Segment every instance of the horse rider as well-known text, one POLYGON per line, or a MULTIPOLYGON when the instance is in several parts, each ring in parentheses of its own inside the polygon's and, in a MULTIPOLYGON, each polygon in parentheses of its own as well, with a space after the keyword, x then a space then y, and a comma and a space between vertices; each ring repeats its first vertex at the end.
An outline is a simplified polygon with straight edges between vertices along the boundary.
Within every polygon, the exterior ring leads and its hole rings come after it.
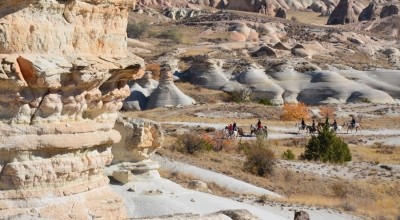
POLYGON ((336 119, 334 119, 334 123, 332 125, 335 131, 336 129, 337 131, 337 127, 338 125, 336 119))
POLYGON ((352 127, 355 127, 356 122, 354 116, 352 116, 352 119, 351 123, 352 127))
POLYGON ((330 127, 329 119, 327 118, 326 117, 325 125, 326 127, 330 127))
POLYGON ((231 136, 233 134, 234 130, 232 125, 231 123, 228 127, 229 133, 231 136))
POLYGON ((234 120, 233 126, 233 130, 236 131, 237 131, 237 126, 235 121, 234 120))
POLYGON ((301 123, 302 127, 303 131, 304 130, 306 126, 305 121, 304 123, 304 118, 303 117, 301 123))
POLYGON ((314 132, 316 130, 315 121, 316 120, 313 120, 312 124, 312 128, 314 132))
POLYGON ((258 119, 257 126, 257 130, 262 130, 262 125, 260 119, 258 119))

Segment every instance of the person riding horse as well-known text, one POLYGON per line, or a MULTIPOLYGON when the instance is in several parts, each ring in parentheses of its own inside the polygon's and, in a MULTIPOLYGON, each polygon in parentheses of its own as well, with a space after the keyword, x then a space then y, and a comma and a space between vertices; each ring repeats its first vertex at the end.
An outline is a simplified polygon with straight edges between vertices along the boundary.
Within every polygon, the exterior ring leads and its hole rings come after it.
POLYGON ((352 116, 352 119, 351 123, 352 127, 355 127, 356 122, 354 116, 352 116))
POLYGON ((330 119, 326 118, 325 126, 329 128, 330 126, 329 120, 330 119))
POLYGON ((257 130, 262 130, 262 125, 260 119, 258 119, 257 126, 257 130))
POLYGON ((235 121, 234 120, 233 126, 233 130, 236 131, 237 131, 237 126, 235 121))
POLYGON ((334 123, 332 125, 335 131, 336 129, 337 131, 338 125, 336 119, 335 121, 334 119, 334 123))
POLYGON ((304 123, 304 118, 303 117, 301 123, 302 127, 303 131, 304 130, 306 126, 305 121, 304 123))
POLYGON ((232 124, 230 124, 228 128, 229 130, 229 135, 231 135, 235 132, 234 131, 232 124))
POLYGON ((316 130, 315 121, 316 120, 313 120, 312 125, 312 129, 315 130, 316 130))

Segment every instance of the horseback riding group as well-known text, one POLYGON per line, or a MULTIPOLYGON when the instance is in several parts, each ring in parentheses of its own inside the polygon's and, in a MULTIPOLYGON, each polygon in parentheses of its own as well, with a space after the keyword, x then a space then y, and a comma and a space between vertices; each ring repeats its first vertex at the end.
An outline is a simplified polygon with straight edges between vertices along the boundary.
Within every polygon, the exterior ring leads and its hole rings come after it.
MULTIPOLYGON (((236 139, 240 134, 240 136, 244 136, 244 132, 243 132, 242 128, 237 127, 236 122, 232 123, 234 124, 230 124, 224 128, 225 134, 228 138, 232 138, 236 139)), ((268 135, 267 126, 263 126, 260 119, 259 118, 256 126, 251 125, 250 128, 250 134, 253 135, 253 134, 262 136, 262 138, 266 138, 268 135)))
POLYGON ((334 121, 331 125, 328 118, 327 117, 325 123, 319 122, 318 122, 316 126, 315 121, 315 120, 312 121, 312 125, 310 126, 306 124, 305 125, 304 119, 303 117, 300 126, 297 122, 295 126, 299 128, 299 132, 302 130, 304 130, 311 135, 315 133, 316 132, 320 132, 323 128, 324 127, 328 127, 330 131, 334 130, 336 132, 341 132, 342 127, 347 126, 347 134, 350 129, 351 133, 353 129, 356 129, 356 133, 359 129, 361 131, 360 125, 356 122, 354 117, 352 115, 352 119, 350 123, 349 122, 345 122, 342 126, 339 126, 335 118, 334 121))

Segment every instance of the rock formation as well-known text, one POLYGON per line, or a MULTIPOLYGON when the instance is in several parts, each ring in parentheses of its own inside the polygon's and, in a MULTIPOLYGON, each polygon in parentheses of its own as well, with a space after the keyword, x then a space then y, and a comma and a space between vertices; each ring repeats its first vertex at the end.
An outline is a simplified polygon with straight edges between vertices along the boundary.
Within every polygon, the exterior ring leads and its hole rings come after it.
POLYGON ((228 83, 228 79, 224 76, 223 71, 221 67, 222 64, 215 60, 212 60, 209 55, 203 54, 195 57, 193 64, 189 71, 190 82, 193 84, 202 86, 208 88, 215 89, 219 89, 228 83))
POLYGON ((307 212, 303 211, 295 211, 294 220, 310 220, 309 214, 307 212))
POLYGON ((328 20, 327 25, 346 24, 352 23, 356 22, 357 18, 356 17, 353 9, 352 4, 349 0, 340 0, 339 4, 337 5, 331 14, 328 20))
POLYGON ((150 96, 146 109, 151 109, 168 106, 182 106, 191 105, 196 103, 193 99, 186 95, 177 88, 174 84, 171 71, 169 67, 164 65, 161 70, 161 76, 159 84, 157 88, 153 92, 150 96))
POLYGON ((120 142, 113 145, 112 152, 114 157, 112 161, 113 166, 110 173, 108 175, 112 174, 114 178, 123 183, 126 183, 135 180, 151 179, 160 177, 157 171, 159 167, 158 163, 150 160, 151 156, 153 156, 157 149, 162 145, 164 138, 161 125, 153 121, 141 118, 135 119, 130 119, 120 116, 117 120, 114 129, 120 133, 122 137, 120 142))
POLYGON ((148 102, 149 97, 156 88, 158 87, 159 83, 155 80, 152 79, 152 76, 151 71, 147 71, 142 78, 129 82, 128 85, 130 85, 130 91, 131 93, 129 97, 128 97, 124 100, 122 109, 126 111, 133 111, 146 110, 148 102))
POLYGON ((279 8, 276 13, 275 17, 283 18, 286 19, 286 11, 284 9, 280 8, 279 8))
POLYGON ((363 9, 363 10, 360 14, 358 18, 358 21, 371 20, 375 20, 379 18, 379 14, 378 9, 379 11, 378 4, 375 2, 371 2, 367 7, 363 9))
POLYGON ((312 3, 307 9, 310 9, 315 12, 320 12, 322 13, 326 11, 327 9, 327 7, 324 2, 320 1, 316 1, 312 3))
POLYGON ((390 16, 394 14, 398 14, 399 12, 399 10, 397 6, 395 5, 387 5, 383 7, 380 14, 380 18, 384 18, 390 16))
POLYGON ((268 56, 277 57, 277 53, 270 47, 264 43, 263 43, 260 48, 260 49, 252 53, 252 56, 259 57, 264 56, 268 56))
POLYGON ((67 1, 45 0, 27 1, 7 0, 1 2, 0 13, 0 131, 2 135, 0 139, 1 161, 0 187, 1 205, 0 216, 4 217, 21 214, 60 219, 90 219, 100 217, 107 219, 125 219, 126 215, 121 198, 108 190, 108 179, 102 175, 102 169, 112 161, 111 146, 120 140, 120 134, 112 128, 123 100, 130 94, 126 81, 142 76, 143 60, 137 57, 126 57, 126 31, 128 10, 135 5, 135 0, 109 0, 105 1, 91 0, 73 0, 67 1))

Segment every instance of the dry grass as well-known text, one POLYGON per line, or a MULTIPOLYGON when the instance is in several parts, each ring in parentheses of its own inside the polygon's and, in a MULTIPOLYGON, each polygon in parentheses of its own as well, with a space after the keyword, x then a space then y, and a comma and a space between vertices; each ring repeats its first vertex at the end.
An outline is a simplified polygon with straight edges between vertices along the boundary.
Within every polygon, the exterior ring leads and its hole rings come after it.
MULTIPOLYGON (((387 151, 382 152, 380 148, 365 146, 350 146, 350 149, 353 156, 353 161, 356 162, 374 162, 372 163, 378 162, 382 164, 399 164, 400 158, 400 148, 398 147, 394 147, 394 148, 387 151), (385 153, 385 152, 389 152, 390 153, 385 153)), ((388 146, 386 146, 390 148, 392 147, 388 146)))
MULTIPOLYGON (((399 214, 400 206, 400 182, 379 182, 376 180, 356 180, 347 181, 339 179, 324 178, 309 174, 297 173, 284 169, 279 169, 271 179, 249 174, 243 170, 244 155, 236 153, 200 153, 194 156, 190 157, 188 155, 175 152, 173 153, 164 149, 161 153, 165 156, 174 158, 183 162, 189 162, 199 167, 221 173, 263 188, 285 195, 285 198, 276 200, 286 203, 293 203, 301 205, 309 205, 326 208, 331 208, 349 212, 361 216, 375 218, 379 217, 383 215, 389 219, 393 219, 399 214)), ((226 193, 224 192, 220 195, 231 196, 236 193, 226 193)), ((270 149, 282 148, 280 151, 285 147, 275 146, 270 149)), ((223 190, 218 187, 218 191, 223 190)))
POLYGON ((307 24, 311 24, 324 25, 326 24, 329 17, 320 17, 321 13, 312 12, 306 11, 300 11, 288 10, 286 13, 286 17, 289 19, 291 19, 291 17, 295 17, 299 20, 297 21, 303 23, 307 24))

